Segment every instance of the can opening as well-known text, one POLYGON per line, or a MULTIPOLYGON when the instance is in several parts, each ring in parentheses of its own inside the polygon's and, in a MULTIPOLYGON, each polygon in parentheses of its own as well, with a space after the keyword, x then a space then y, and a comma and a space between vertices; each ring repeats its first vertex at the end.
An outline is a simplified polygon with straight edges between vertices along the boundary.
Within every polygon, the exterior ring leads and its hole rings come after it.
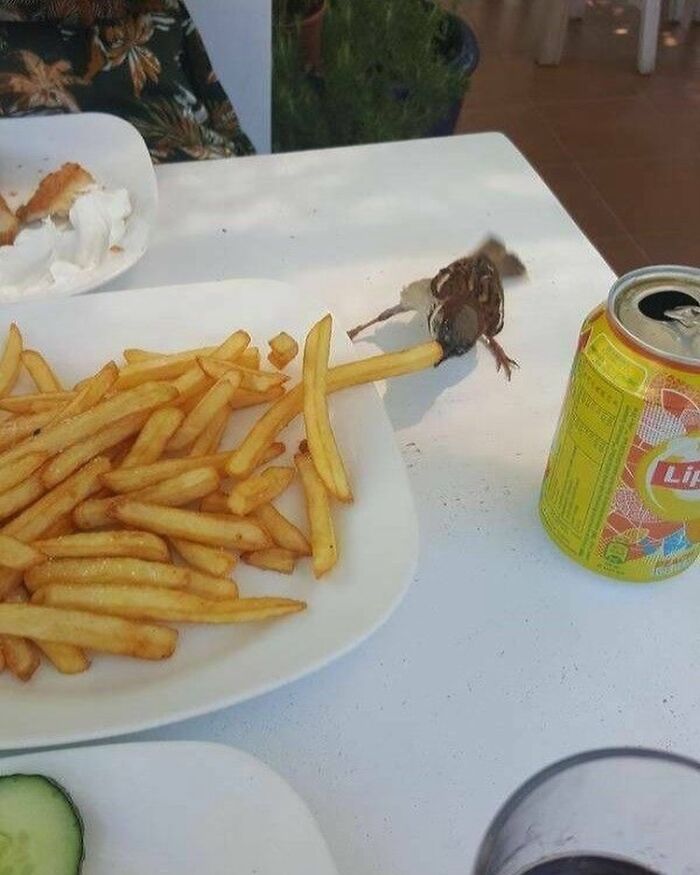
POLYGON ((663 321, 668 322, 672 320, 666 315, 667 311, 680 307, 696 306, 700 303, 694 296, 675 290, 662 290, 650 294, 639 301, 638 306, 640 311, 647 317, 656 321, 663 321))

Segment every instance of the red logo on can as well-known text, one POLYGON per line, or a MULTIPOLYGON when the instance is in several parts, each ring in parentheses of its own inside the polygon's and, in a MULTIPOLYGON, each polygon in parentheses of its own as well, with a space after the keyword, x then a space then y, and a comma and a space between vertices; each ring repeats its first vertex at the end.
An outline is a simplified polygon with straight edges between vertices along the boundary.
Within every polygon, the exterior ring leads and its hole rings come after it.
POLYGON ((700 490, 700 461, 680 462, 672 462, 660 460, 657 464, 651 478, 652 485, 678 490, 700 490))

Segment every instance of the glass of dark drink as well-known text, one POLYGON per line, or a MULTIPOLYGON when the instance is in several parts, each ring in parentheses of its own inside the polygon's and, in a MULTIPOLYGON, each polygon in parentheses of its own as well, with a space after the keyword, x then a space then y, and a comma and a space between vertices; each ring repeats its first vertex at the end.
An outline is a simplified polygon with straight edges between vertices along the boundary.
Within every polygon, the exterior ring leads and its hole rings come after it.
POLYGON ((473 875, 700 875, 700 763, 677 755, 642 749, 622 748, 587 752, 556 763, 535 775, 515 792, 496 815, 479 849, 473 875))

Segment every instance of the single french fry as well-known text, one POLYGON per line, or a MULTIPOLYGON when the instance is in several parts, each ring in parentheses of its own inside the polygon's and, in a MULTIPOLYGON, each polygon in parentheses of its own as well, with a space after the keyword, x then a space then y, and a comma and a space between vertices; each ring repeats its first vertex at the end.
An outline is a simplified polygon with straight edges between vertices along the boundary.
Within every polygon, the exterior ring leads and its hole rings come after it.
MULTIPOLYGON (((304 602, 285 598, 265 597, 211 601, 190 593, 153 587, 136 588, 120 585, 73 586, 64 584, 54 584, 44 589, 35 597, 37 603, 64 608, 72 608, 97 614, 132 618, 141 620, 217 624, 241 623, 268 619, 298 612, 307 607, 304 602)), ((2 628, 2 615, 0 611, 0 628, 2 628)))
POLYGON ((35 350, 25 349, 21 354, 21 361, 35 384, 38 392, 61 392, 63 388, 58 378, 50 366, 41 353, 35 350))
POLYGON ((51 584, 64 583, 79 585, 104 584, 119 584, 139 587, 152 586, 187 590, 212 599, 236 598, 238 594, 236 585, 231 579, 212 576, 183 566, 124 557, 102 557, 98 558, 75 558, 55 559, 30 569, 25 574, 25 583, 29 591, 33 593, 51 584))
POLYGON ((266 503, 257 508, 254 514, 255 518, 270 535, 277 546, 291 551, 300 555, 311 555, 311 548, 304 534, 292 523, 272 504, 266 503))
MULTIPOLYGON (((260 352, 257 346, 249 346, 235 361, 245 367, 257 370, 260 368, 261 359, 260 352)), ((215 353, 211 352, 211 357, 214 357, 215 353)), ((219 354, 216 358, 222 358, 219 354)))
POLYGON ((172 538, 171 543, 181 557, 192 567, 217 577, 227 577, 236 565, 237 557, 222 548, 212 547, 179 538, 172 538))
POLYGON ((219 514, 231 514, 228 504, 228 493, 221 491, 216 491, 203 498, 199 506, 200 511, 219 514))
POLYGON ((187 457, 161 460, 147 465, 141 465, 127 469, 123 467, 109 472, 104 478, 105 485, 115 493, 131 493, 141 490, 177 476, 185 472, 204 467, 214 467, 218 472, 222 470, 230 454, 229 452, 223 452, 200 457, 187 457))
POLYGON ((167 658, 174 652, 177 640, 177 632, 167 627, 142 623, 80 611, 66 610, 32 604, 12 604, 2 603, 0 607, 0 635, 16 635, 37 640, 68 644, 93 650, 125 655, 143 659, 156 660, 167 658))
POLYGON ((61 405, 65 405, 74 399, 77 393, 70 391, 49 392, 10 396, 0 399, 0 409, 16 414, 22 414, 37 413, 49 410, 57 411, 61 405))
POLYGON ((269 371, 255 370, 244 367, 235 362, 227 362, 211 358, 199 358, 198 363, 204 372, 214 379, 224 379, 230 374, 236 373, 240 375, 240 387, 253 392, 264 392, 287 381, 289 377, 283 373, 269 371))
POLYGON ((268 359, 274 366, 280 369, 284 367, 295 358, 299 350, 299 345, 290 335, 283 331, 268 341, 270 348, 268 359))
POLYGON ((327 375, 332 325, 332 317, 328 314, 313 326, 307 335, 303 358, 303 410, 307 442, 313 462, 327 490, 339 500, 345 502, 352 502, 352 493, 347 474, 330 422, 327 401, 327 375))
POLYGON ((175 397, 176 390, 167 383, 146 383, 132 389, 122 392, 100 402, 92 408, 69 419, 49 425, 38 435, 11 449, 0 454, 0 468, 31 452, 59 452, 76 443, 89 437, 114 421, 136 413, 149 411, 166 404, 175 397))
POLYGON ((235 484, 231 490, 228 499, 228 507, 230 512, 240 516, 245 516, 253 511, 262 504, 266 504, 286 490, 294 477, 294 469, 289 467, 272 466, 235 484))
MULTIPOLYGON (((3 651, 5 663, 8 669, 15 677, 24 682, 29 681, 40 665, 41 659, 37 647, 30 641, 25 638, 12 635, 0 635, 0 643, 3 651)), ((7 607, 4 605, 0 605, 0 607, 7 607)))
POLYGON ((156 351, 151 351, 138 348, 128 348, 123 351, 123 357, 128 364, 162 358, 181 359, 191 362, 196 360, 199 356, 211 356, 217 348, 216 346, 207 346, 174 353, 168 353, 156 351))
POLYGON ((8 535, 0 534, 0 566, 21 571, 42 563, 46 561, 46 555, 34 546, 26 544, 8 535))
POLYGON ((90 660, 84 650, 72 644, 50 642, 38 640, 34 642, 60 673, 65 674, 78 674, 90 669, 90 660))
POLYGON ((139 412, 125 417, 107 426, 84 440, 72 445, 54 457, 43 470, 41 474, 42 481, 47 488, 52 488, 94 457, 118 445, 141 429, 149 415, 147 412, 139 412))
POLYGON ((253 392, 243 389, 238 389, 229 404, 231 410, 241 409, 275 401, 284 396, 285 391, 283 386, 274 386, 264 392, 253 392))
POLYGON ((30 476, 22 482, 8 490, 0 495, 0 520, 10 517, 27 507, 40 498, 46 490, 39 473, 30 476))
MULTIPOLYGON (((399 352, 379 355, 330 368, 327 377, 327 392, 334 392, 353 386, 410 373, 438 364, 443 359, 443 350, 439 343, 431 341, 399 352)), ((267 410, 265 414, 257 421, 233 453, 226 467, 228 475, 238 478, 246 476, 259 464, 259 459, 279 432, 285 427, 301 412, 303 404, 303 390, 300 383, 288 392, 267 410)))
POLYGON ((309 453, 300 451, 294 458, 301 480, 305 496, 311 536, 312 564, 314 575, 317 579, 334 567, 338 559, 338 550, 327 490, 317 471, 309 453))
POLYGON ((100 369, 97 373, 78 384, 74 387, 75 397, 64 407, 59 410, 56 417, 56 421, 69 419, 89 410, 101 401, 113 385, 118 376, 118 368, 114 362, 110 361, 100 369))
POLYGON ((240 373, 232 372, 230 377, 220 380, 212 386, 190 412, 186 416, 179 428, 168 443, 168 449, 173 452, 188 448, 220 411, 226 409, 241 381, 240 373))
POLYGON ((120 391, 151 381, 172 380, 183 375, 192 365, 195 360, 190 358, 170 357, 165 357, 127 364, 121 368, 119 375, 114 385, 115 390, 120 391))
POLYGON ((72 518, 72 514, 69 512, 58 519, 43 533, 42 538, 49 539, 53 539, 65 536, 74 532, 74 524, 72 518))
POLYGON ((263 550, 241 554, 243 561, 247 564, 261 569, 274 571, 285 574, 292 574, 294 570, 295 564, 298 554, 284 548, 278 547, 274 547, 263 550))
POLYGON ((184 412, 176 407, 165 407, 151 413, 128 454, 123 461, 121 467, 129 468, 152 463, 159 459, 173 434, 177 431, 184 417, 184 412))
POLYGON ((33 435, 38 435, 52 420, 55 413, 51 410, 16 416, 0 425, 0 450, 13 447, 33 435))
POLYGON ((192 444, 189 451, 189 455, 193 457, 208 455, 215 452, 218 448, 229 421, 230 415, 230 409, 226 407, 220 410, 204 428, 192 444))
POLYGON ((174 538, 181 538, 209 545, 250 551, 272 546, 270 536, 255 523, 244 519, 227 518, 179 508, 170 508, 124 499, 115 503, 111 510, 112 515, 122 523, 174 538))
POLYGON ((117 497, 111 496, 107 497, 89 498, 76 506, 72 515, 74 526, 83 531, 111 527, 115 524, 110 512, 117 497))
POLYGON ((201 467, 178 475, 147 488, 130 493, 130 498, 142 502, 172 507, 178 507, 199 499, 216 491, 220 481, 220 475, 214 467, 201 467))
POLYGON ((128 557, 168 563, 170 557, 167 544, 162 538, 148 532, 129 530, 77 533, 42 539, 35 541, 32 546, 50 558, 128 557))
POLYGON ((9 329, 4 349, 0 358, 0 397, 4 396, 10 393, 19 375, 21 362, 21 355, 23 347, 23 342, 21 334, 16 324, 12 322, 9 329))

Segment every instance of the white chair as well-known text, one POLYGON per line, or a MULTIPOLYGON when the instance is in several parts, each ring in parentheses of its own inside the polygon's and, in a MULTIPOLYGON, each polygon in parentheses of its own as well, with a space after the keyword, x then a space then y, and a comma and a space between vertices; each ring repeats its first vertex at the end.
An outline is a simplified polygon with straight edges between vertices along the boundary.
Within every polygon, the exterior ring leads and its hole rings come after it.
MULTIPOLYGON (((558 65, 561 61, 565 41, 568 22, 570 18, 582 18, 586 4, 585 0, 542 0, 540 7, 541 22, 537 52, 537 63, 544 65, 558 65)), ((638 47, 637 66, 640 73, 649 75, 655 69, 662 0, 626 0, 639 8, 641 21, 638 47)), ((696 0, 672 0, 671 20, 679 20, 686 16, 692 16, 694 6, 700 12, 700 3, 696 4, 696 0)))

